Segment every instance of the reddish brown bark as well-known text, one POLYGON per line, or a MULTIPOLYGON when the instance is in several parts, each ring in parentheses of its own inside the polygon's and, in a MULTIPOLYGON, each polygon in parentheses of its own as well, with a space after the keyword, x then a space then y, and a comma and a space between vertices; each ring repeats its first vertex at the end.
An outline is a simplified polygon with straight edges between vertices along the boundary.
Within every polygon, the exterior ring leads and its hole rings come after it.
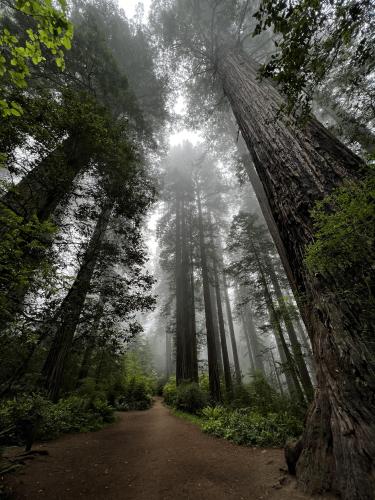
POLYGON ((375 462, 375 379, 373 359, 362 337, 361 328, 349 307, 337 305, 334 277, 327 282, 320 276, 312 276, 306 273, 304 263, 305 248, 313 239, 313 227, 310 212, 317 201, 348 180, 356 181, 364 177, 367 171, 362 161, 329 133, 320 123, 311 118, 302 128, 279 112, 282 99, 274 86, 266 81, 259 82, 256 64, 238 52, 222 51, 217 60, 217 68, 222 84, 263 185, 290 264, 299 294, 306 298, 303 313, 305 322, 308 326, 317 368, 317 389, 314 402, 310 409, 303 438, 303 449, 297 464, 297 477, 300 485, 307 491, 316 492, 331 489, 339 491, 345 500, 372 500, 374 494, 375 462))

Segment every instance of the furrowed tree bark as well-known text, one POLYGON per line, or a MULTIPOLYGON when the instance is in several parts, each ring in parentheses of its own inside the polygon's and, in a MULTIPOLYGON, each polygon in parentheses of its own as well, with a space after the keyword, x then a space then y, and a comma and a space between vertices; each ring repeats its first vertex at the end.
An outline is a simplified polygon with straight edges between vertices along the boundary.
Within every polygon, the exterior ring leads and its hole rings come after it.
POLYGON ((62 385, 66 361, 71 349, 74 335, 85 300, 90 287, 91 279, 99 256, 102 243, 104 239, 106 230, 111 216, 112 206, 106 206, 102 211, 97 222, 89 243, 84 255, 82 263, 74 282, 59 308, 58 321, 54 329, 54 333, 53 340, 42 370, 42 377, 44 384, 48 391, 50 398, 54 401, 58 400, 62 385))
POLYGON ((213 322, 211 301, 210 284, 207 259, 204 236, 203 218, 202 211, 200 190, 198 183, 197 192, 198 220, 199 232, 199 241, 201 265, 203 284, 203 289, 205 313, 207 340, 208 363, 209 377, 209 384, 210 394, 213 400, 218 402, 222 399, 220 383, 220 376, 218 364, 218 355, 216 347, 214 326, 213 322))
MULTIPOLYGON (((242 160, 251 184, 253 188, 260 207, 270 233, 279 254, 281 260, 290 285, 293 291, 296 293, 297 289, 294 276, 292 272, 286 251, 277 226, 274 219, 267 197, 266 193, 255 168, 253 161, 242 136, 240 135, 236 140, 237 147, 242 156, 242 160)), ((233 136, 237 137, 235 130, 233 136)))
POLYGON ((282 99, 274 86, 266 81, 258 82, 257 66, 246 56, 239 52, 223 50, 217 59, 217 71, 266 193, 268 201, 286 251, 299 294, 304 297, 303 315, 312 343, 317 371, 317 389, 314 402, 309 411, 303 438, 303 448, 296 467, 298 483, 307 492, 334 490, 340 492, 344 500, 373 500, 375 476, 375 415, 373 410, 375 402, 375 387, 374 364, 369 348, 361 338, 361 328, 349 307, 337 306, 334 276, 329 281, 318 275, 312 276, 306 272, 304 264, 305 247, 313 241, 314 230, 310 213, 316 202, 347 181, 358 181, 369 173, 361 160, 335 138, 317 120, 311 119, 302 128, 295 124, 292 117, 286 117, 279 112, 282 99))

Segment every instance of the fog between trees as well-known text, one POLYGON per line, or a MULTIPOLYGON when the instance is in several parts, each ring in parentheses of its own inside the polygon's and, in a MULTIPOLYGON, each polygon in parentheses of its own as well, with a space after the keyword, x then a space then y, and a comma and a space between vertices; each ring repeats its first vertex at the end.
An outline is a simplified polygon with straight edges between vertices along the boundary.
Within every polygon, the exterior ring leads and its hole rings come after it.
POLYGON ((110 421, 114 409, 148 408, 157 386, 169 404, 201 414, 211 424, 227 417, 250 429, 254 418, 266 426, 276 418, 274 433, 266 444, 282 445, 285 436, 296 440, 286 448, 289 471, 296 474, 299 487, 308 493, 337 492, 346 500, 374 498, 374 335, 374 145, 373 2, 291 2, 204 0, 153 0, 148 14, 139 7, 131 19, 115 2, 98 0, 51 6, 32 0, 33 8, 4 3, 0 29, 4 49, 0 61, 1 114, 0 293, 1 398, 0 421, 7 427, 4 443, 33 442, 35 432, 48 437, 110 421), (60 404, 67 415, 51 430, 45 423, 60 404), (78 425, 73 416, 83 414, 86 424, 78 425))

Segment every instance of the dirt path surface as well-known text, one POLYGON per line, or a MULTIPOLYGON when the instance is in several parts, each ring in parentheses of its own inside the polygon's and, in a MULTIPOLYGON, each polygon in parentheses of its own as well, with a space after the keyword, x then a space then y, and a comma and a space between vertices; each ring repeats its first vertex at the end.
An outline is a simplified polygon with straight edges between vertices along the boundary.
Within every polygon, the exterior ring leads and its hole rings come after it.
POLYGON ((203 434, 198 427, 174 416, 157 400, 152 409, 144 412, 121 413, 118 422, 98 432, 66 436, 56 441, 36 446, 36 449, 48 450, 49 456, 38 456, 18 474, 8 477, 16 499, 44 499, 59 500, 94 499, 103 500, 222 500, 226 499, 241 500, 271 499, 288 500, 311 498, 297 492, 293 482, 284 477, 282 486, 279 481, 284 475, 279 469, 284 467, 282 450, 265 450, 240 447, 226 441, 203 434))

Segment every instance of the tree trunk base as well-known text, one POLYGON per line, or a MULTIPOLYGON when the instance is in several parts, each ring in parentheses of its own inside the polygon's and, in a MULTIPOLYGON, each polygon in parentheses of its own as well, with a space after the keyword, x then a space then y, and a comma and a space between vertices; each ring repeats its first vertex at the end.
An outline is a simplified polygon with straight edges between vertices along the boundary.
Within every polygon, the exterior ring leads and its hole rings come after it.
POLYGON ((284 450, 285 458, 287 465, 289 474, 296 476, 296 466, 301 454, 303 447, 303 442, 301 437, 298 441, 291 441, 287 442, 284 450))

